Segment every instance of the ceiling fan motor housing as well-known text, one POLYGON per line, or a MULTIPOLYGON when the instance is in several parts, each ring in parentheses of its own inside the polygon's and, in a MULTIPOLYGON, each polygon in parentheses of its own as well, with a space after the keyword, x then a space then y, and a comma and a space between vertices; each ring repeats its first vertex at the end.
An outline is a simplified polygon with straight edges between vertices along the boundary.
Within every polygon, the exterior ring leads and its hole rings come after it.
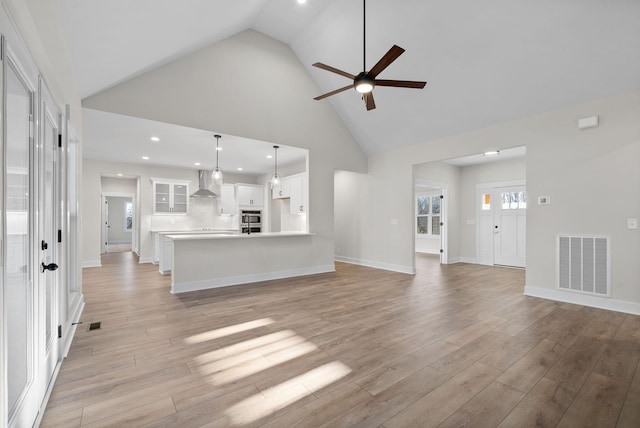
POLYGON ((363 93, 368 93, 372 91, 375 86, 375 80, 369 76, 368 72, 363 71, 356 76, 354 80, 354 87, 358 92, 363 93))

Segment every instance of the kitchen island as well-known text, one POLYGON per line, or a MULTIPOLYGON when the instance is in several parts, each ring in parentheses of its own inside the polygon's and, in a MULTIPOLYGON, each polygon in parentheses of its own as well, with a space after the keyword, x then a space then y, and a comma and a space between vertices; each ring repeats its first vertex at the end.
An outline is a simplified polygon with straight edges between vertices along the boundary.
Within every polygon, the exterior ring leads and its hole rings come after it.
POLYGON ((316 255, 315 234, 296 232, 271 232, 273 233, 237 234, 205 234, 207 233, 164 235, 172 241, 173 258, 171 270, 171 293, 177 293, 298 276, 335 271, 334 263, 319 264, 316 255))
POLYGON ((171 239, 164 237, 168 235, 193 235, 204 234, 208 235, 217 234, 239 234, 238 229, 223 229, 201 228, 203 229, 181 230, 175 230, 171 231, 163 230, 151 230, 154 244, 154 250, 152 263, 159 266, 159 272, 163 274, 169 274, 171 271, 173 244, 171 239))

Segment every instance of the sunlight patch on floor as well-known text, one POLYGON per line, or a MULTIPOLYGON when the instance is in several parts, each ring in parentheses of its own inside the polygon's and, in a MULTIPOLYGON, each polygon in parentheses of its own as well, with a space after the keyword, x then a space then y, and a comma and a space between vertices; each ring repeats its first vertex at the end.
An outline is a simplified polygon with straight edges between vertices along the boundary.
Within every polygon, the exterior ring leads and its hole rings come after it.
POLYGON ((187 344, 195 344, 213 340, 254 329, 272 324, 276 321, 270 318, 265 318, 221 328, 202 333, 185 338, 184 341, 187 344))
POLYGON ((269 358, 262 356, 244 364, 239 365, 213 373, 208 378, 216 385, 222 385, 239 380, 246 377, 263 371, 310 353, 318 349, 316 346, 308 342, 295 345, 288 346, 280 352, 270 355, 269 358))
POLYGON ((241 401, 227 409, 225 413, 235 425, 242 425, 254 422, 295 402, 337 381, 350 373, 351 369, 342 363, 335 361, 309 371, 241 401))
MULTIPOLYGON (((205 364, 222 359, 231 357, 254 350, 260 349, 273 343, 277 343, 283 340, 296 336, 294 332, 290 330, 284 330, 279 332, 273 333, 247 340, 202 354, 196 357, 195 360, 201 364, 205 364)), ((300 340, 304 340, 302 337, 300 340)))

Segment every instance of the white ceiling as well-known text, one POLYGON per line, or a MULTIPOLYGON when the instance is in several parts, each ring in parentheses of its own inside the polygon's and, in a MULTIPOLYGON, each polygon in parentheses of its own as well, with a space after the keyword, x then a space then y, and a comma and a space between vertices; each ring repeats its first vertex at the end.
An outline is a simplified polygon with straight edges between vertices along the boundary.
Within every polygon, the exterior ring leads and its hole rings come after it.
MULTIPOLYGON (((84 145, 83 157, 108 161, 179 167, 195 170, 199 169, 212 170, 216 164, 216 140, 213 132, 94 110, 84 108, 83 113, 83 127, 91 132, 91 136, 84 145), (151 141, 151 137, 159 138, 158 142, 151 141), (145 155, 149 160, 141 159, 145 155)), ((274 172, 275 162, 273 144, 235 136, 220 134, 219 145, 219 166, 224 173, 258 175, 274 172)), ((287 146, 279 145, 278 154, 278 166, 282 167, 293 164, 306 161, 308 150, 287 146)))
MULTIPOLYGON (((367 65, 368 69, 395 43, 407 51, 378 77, 385 79, 426 80, 428 84, 424 90, 379 87, 374 90, 377 109, 367 112, 355 91, 347 91, 320 102, 330 102, 363 149, 370 154, 478 128, 640 88, 640 0, 565 0, 561 1, 463 0, 452 2, 429 0, 370 0, 367 4, 367 65)), ((83 98, 236 33, 251 28, 289 44, 320 88, 320 94, 349 84, 346 78, 310 66, 318 61, 357 75, 362 67, 362 0, 308 0, 304 6, 294 0, 135 0, 88 1, 84 0, 59 0, 61 25, 68 43, 69 56, 83 98)))

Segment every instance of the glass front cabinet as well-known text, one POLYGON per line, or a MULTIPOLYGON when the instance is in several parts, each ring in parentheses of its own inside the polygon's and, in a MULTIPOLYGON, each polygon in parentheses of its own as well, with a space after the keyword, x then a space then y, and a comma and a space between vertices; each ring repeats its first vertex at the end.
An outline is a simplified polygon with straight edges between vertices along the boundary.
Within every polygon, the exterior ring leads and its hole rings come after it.
POLYGON ((188 214, 189 189, 189 181, 185 181, 158 179, 152 179, 153 187, 153 198, 154 214, 188 214))

